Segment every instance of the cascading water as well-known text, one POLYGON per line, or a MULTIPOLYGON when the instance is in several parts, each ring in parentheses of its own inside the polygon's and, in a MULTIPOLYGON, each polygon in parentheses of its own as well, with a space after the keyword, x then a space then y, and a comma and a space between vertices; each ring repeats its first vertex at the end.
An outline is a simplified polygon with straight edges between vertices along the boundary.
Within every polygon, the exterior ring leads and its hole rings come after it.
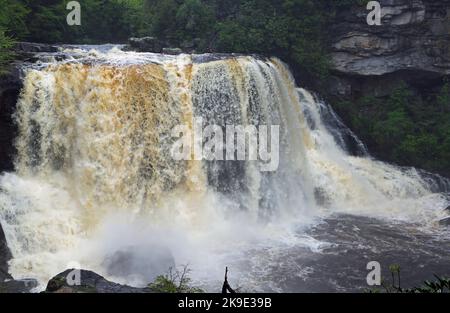
MULTIPOLYGON (((190 263, 196 280, 208 285, 207 279, 220 280, 224 266, 236 261, 235 277, 248 289, 258 290, 258 276, 286 249, 299 246, 318 251, 326 244, 301 231, 335 213, 342 213, 408 222, 432 229, 435 222, 446 215, 441 209, 450 203, 443 193, 436 192, 436 180, 413 169, 403 169, 370 159, 364 146, 342 123, 332 110, 304 89, 298 89, 289 71, 281 61, 244 56, 184 55, 174 57, 143 53, 123 52, 115 48, 104 52, 83 49, 68 49, 56 54, 41 56, 41 61, 26 68, 23 88, 15 116, 18 126, 16 172, 0 176, 0 218, 13 256, 9 270, 15 278, 36 277, 43 283, 75 262, 117 281, 137 285, 148 283, 150 278, 138 263, 144 263, 160 251, 159 247, 170 250, 177 264, 190 263), (170 153, 175 140, 170 134, 176 125, 184 124, 193 129, 195 117, 202 117, 205 123, 224 127, 228 125, 280 125, 279 168, 273 172, 260 172, 257 161, 175 161, 170 153), (137 272, 125 275, 111 269, 111 255, 128 250, 138 251, 130 256, 137 272), (252 253, 259 257, 247 258, 252 253)), ((295 271, 295 266, 279 263, 289 271, 295 271)), ((284 290, 274 282, 268 290, 284 290)))

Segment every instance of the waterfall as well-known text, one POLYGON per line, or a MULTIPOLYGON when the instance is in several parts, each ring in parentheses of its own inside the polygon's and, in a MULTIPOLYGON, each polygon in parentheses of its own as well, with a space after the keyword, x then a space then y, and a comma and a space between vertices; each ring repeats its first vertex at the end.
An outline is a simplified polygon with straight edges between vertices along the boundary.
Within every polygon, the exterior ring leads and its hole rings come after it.
POLYGON ((331 108, 306 90, 297 87, 288 67, 277 59, 227 55, 173 56, 106 50, 68 49, 55 54, 43 55, 40 62, 26 67, 23 87, 15 114, 19 132, 16 142, 15 172, 0 175, 0 218, 13 256, 9 270, 15 278, 36 277, 43 283, 73 262, 105 274, 104 262, 107 255, 131 245, 145 246, 149 241, 169 247, 177 262, 194 262, 218 255, 214 262, 249 242, 276 241, 278 237, 292 240, 292 231, 301 225, 308 225, 329 214, 346 213, 413 222, 431 226, 441 217, 448 200, 437 186, 436 179, 413 169, 404 169, 371 159, 364 145, 342 122, 331 108), (174 160, 170 153, 175 141, 171 131, 179 124, 193 129, 196 116, 223 129, 228 125, 279 125, 279 166, 275 172, 259 171, 259 161, 174 160))

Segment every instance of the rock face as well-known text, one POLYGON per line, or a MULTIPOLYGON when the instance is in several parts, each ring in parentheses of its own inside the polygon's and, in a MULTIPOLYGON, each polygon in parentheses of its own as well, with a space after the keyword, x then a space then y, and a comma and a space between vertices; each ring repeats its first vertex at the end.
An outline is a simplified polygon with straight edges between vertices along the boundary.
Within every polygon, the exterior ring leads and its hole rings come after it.
POLYGON ((52 45, 40 43, 24 42, 17 42, 15 45, 14 50, 19 53, 29 53, 50 52, 56 52, 58 51, 58 47, 52 45))
POLYGON ((21 86, 21 83, 18 70, 13 65, 10 74, 0 76, 0 152, 0 173, 4 171, 11 171, 13 168, 13 163, 12 159, 14 152, 13 140, 15 137, 16 129, 13 121, 12 114, 13 114, 21 86))
POLYGON ((59 274, 50 280, 48 284, 45 292, 50 293, 151 293, 152 291, 148 288, 135 288, 111 282, 99 275, 93 272, 84 270, 80 270, 80 284, 75 286, 69 285, 67 281, 69 276, 69 282, 73 280, 73 270, 67 270, 59 274))
POLYGON ((338 17, 338 23, 335 28, 332 59, 336 71, 348 74, 365 76, 374 75, 383 75, 403 70, 425 72, 436 75, 450 75, 450 1, 420 0, 381 0, 382 14, 382 26, 369 26, 366 21, 368 11, 361 7, 357 8, 352 12, 342 12, 338 17))
POLYGON ((8 262, 11 258, 11 254, 9 248, 8 248, 6 240, 1 224, 0 225, 0 282, 2 282, 6 280, 7 279, 11 279, 11 277, 8 273, 8 262))
POLYGON ((153 281, 160 275, 166 273, 169 268, 176 268, 175 260, 169 249, 153 244, 149 244, 142 246, 129 246, 106 256, 106 257, 102 264, 106 270, 106 274, 115 277, 126 277, 145 283, 153 281))
POLYGON ((129 39, 128 48, 127 50, 133 50, 139 52, 146 52, 161 53, 163 48, 163 44, 161 41, 154 37, 148 37, 136 38, 134 37, 129 39))
POLYGON ((389 85, 390 81, 400 78, 417 84, 438 79, 450 74, 450 0, 380 0, 382 20, 382 26, 368 26, 366 17, 369 12, 364 6, 358 6, 349 11, 339 12, 332 30, 332 50, 331 59, 335 77, 330 82, 329 93, 339 96, 348 96, 353 93, 375 88, 383 95, 384 85, 389 85))

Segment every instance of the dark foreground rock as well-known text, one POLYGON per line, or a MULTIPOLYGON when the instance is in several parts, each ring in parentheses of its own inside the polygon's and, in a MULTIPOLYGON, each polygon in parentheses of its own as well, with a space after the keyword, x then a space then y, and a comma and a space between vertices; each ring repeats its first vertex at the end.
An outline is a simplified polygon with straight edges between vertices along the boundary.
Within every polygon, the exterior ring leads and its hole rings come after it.
POLYGON ((31 290, 35 288, 39 285, 38 284, 37 280, 33 279, 24 279, 22 280, 8 280, 0 283, 0 293, 29 293, 33 291, 31 290))
POLYGON ((57 275, 49 281, 45 292, 50 293, 153 293, 149 288, 136 288, 115 283, 107 280, 103 277, 91 271, 84 270, 80 270, 80 284, 76 286, 72 286, 67 282, 73 280, 74 276, 73 268, 72 270, 67 270, 57 275))

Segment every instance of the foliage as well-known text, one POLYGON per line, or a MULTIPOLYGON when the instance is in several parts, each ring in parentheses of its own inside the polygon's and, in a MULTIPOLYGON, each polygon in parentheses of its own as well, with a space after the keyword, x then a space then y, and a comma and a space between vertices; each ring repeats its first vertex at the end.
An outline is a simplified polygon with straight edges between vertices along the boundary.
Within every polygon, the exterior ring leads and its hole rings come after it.
POLYGON ((12 60, 13 56, 13 55, 10 51, 14 43, 14 42, 11 38, 6 35, 4 30, 0 29, 0 75, 4 74, 6 71, 7 64, 12 60))
POLYGON ((171 267, 166 275, 158 276, 154 282, 149 285, 149 287, 153 292, 164 293, 203 293, 204 291, 199 288, 190 286, 192 281, 189 275, 191 271, 188 266, 184 266, 181 271, 177 270, 174 271, 171 267))
POLYGON ((82 15, 82 26, 68 26, 65 20, 67 14, 66 5, 69 0, 0 0, 2 7, 6 8, 0 15, 0 25, 6 25, 9 34, 21 40, 55 43, 90 43, 123 42, 132 36, 154 36, 175 46, 191 45, 195 39, 197 52, 215 51, 220 52, 255 53, 278 56, 313 79, 324 79, 328 73, 328 60, 326 56, 327 27, 332 21, 337 10, 355 4, 364 4, 364 0, 342 0, 338 1, 318 0, 155 0, 85 0, 81 1, 82 15))

